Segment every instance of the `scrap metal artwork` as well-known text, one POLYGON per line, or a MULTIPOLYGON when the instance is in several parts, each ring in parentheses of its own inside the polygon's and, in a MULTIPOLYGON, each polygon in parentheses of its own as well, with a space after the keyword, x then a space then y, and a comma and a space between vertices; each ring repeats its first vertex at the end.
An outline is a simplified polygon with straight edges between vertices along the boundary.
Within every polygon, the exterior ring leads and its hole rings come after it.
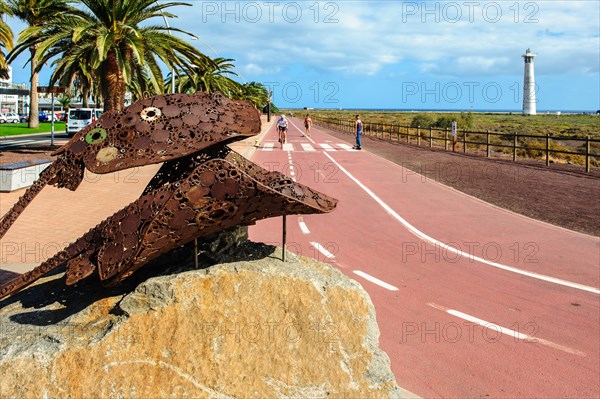
POLYGON ((267 171, 230 149, 226 144, 260 133, 260 115, 250 102, 229 99, 220 94, 197 93, 192 95, 173 94, 144 99, 120 111, 107 112, 94 123, 77 133, 69 142, 54 153, 58 157, 0 221, 0 239, 34 198, 47 183, 75 191, 83 179, 85 168, 94 173, 107 173, 143 165, 164 163, 146 187, 140 198, 108 218, 61 251, 34 269, 0 285, 0 298, 15 293, 66 262, 66 284, 71 285, 96 273, 106 287, 118 283, 155 258, 193 240, 239 225, 250 225, 261 219, 288 214, 307 214, 328 212, 336 208, 336 200, 292 180, 280 173, 267 171))

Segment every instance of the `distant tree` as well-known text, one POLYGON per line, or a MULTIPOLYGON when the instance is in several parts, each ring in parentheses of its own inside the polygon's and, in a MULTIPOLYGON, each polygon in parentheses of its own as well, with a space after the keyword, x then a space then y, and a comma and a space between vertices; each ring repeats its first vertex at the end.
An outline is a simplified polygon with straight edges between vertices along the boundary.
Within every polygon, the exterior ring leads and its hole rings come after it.
POLYGON ((474 121, 473 120, 474 117, 472 112, 462 112, 459 114, 449 114, 438 117, 432 126, 437 128, 444 129, 448 128, 449 130, 452 126, 452 122, 456 121, 459 129, 472 129, 474 121))
MULTIPOLYGON (((28 24, 30 29, 36 29, 53 20, 59 17, 72 8, 68 4, 68 0, 8 0, 7 6, 12 15, 28 24)), ((31 56, 29 60, 31 69, 30 86, 30 104, 29 127, 34 128, 39 127, 38 111, 38 94, 37 89, 39 78, 39 73, 43 65, 39 63, 35 57, 40 41, 38 40, 29 41, 24 45, 23 31, 19 37, 16 45, 7 57, 9 62, 15 59, 17 55, 28 49, 31 56)))
POLYGON ((471 129, 473 127, 474 121, 474 117, 473 113, 469 111, 468 113, 462 112, 461 111, 459 119, 462 126, 467 129, 471 129))
POLYGON ((240 94, 235 98, 250 100, 258 109, 262 109, 268 104, 269 98, 268 91, 264 85, 258 82, 250 82, 242 84, 240 94))
POLYGON ((178 85, 178 92, 187 93, 192 93, 198 91, 210 93, 215 92, 220 92, 230 98, 238 96, 242 91, 241 84, 233 80, 228 76, 238 76, 233 70, 234 66, 233 59, 218 57, 212 60, 214 64, 193 66, 194 73, 192 77, 186 76, 177 76, 176 81, 178 85))
POLYGON ((58 99, 59 104, 60 103, 64 110, 68 110, 71 106, 71 102, 72 98, 70 95, 65 94, 58 99))
MULTIPOLYGON (((270 108, 271 113, 275 114, 279 114, 281 112, 279 108, 274 104, 271 101, 270 108)), ((268 112, 266 104, 262 109, 263 114, 268 112)))
POLYGON ((457 120, 457 118, 451 114, 450 115, 446 115, 438 117, 431 127, 433 127, 441 129, 450 129, 452 126, 452 122, 456 120, 457 120))

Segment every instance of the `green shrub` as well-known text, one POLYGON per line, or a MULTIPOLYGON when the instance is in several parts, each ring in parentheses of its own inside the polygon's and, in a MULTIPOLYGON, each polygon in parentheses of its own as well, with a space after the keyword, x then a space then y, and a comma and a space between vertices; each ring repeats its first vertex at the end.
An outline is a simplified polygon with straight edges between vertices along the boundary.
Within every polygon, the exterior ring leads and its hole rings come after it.
POLYGON ((432 117, 428 114, 418 114, 413 118, 411 122, 410 127, 416 128, 417 127, 427 128, 432 127, 434 122, 432 117))

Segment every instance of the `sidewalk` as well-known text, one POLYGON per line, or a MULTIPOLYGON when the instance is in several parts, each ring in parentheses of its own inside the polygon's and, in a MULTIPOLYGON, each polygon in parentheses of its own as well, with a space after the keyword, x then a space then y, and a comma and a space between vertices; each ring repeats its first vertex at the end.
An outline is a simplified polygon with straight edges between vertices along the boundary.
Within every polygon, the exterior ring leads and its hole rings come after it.
MULTIPOLYGON (((96 175, 86 170, 83 182, 75 192, 50 186, 45 187, 26 209, 0 242, 0 281, 4 270, 20 273, 31 269, 52 256, 102 221, 139 197, 148 183, 158 170, 161 165, 150 165, 103 175, 96 175)), ((232 148, 248 158, 254 150, 254 142, 268 130, 274 121, 266 123, 266 116, 261 117, 263 123, 261 134, 232 144, 232 148)), ((11 193, 0 193, 0 214, 4 215, 26 190, 22 189, 11 193)))

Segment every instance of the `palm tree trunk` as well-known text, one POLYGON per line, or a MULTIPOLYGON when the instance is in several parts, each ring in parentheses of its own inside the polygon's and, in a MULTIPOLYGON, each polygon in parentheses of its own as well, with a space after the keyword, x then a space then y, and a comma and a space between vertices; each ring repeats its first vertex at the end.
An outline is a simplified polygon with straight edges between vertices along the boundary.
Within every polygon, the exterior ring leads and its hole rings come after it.
POLYGON ((89 108, 89 88, 86 87, 88 86, 85 86, 82 91, 82 108, 89 108))
POLYGON ((107 57, 102 66, 103 70, 102 92, 104 101, 104 110, 106 111, 123 109, 125 96, 126 86, 123 76, 118 64, 114 51, 109 51, 107 57))
POLYGON ((29 119, 28 128, 38 128, 39 126, 38 94, 37 88, 39 79, 39 74, 35 71, 37 64, 34 60, 34 55, 37 49, 37 46, 30 46, 29 49, 31 53, 31 58, 30 62, 31 66, 31 77, 30 84, 31 82, 30 93, 30 104, 29 119))

